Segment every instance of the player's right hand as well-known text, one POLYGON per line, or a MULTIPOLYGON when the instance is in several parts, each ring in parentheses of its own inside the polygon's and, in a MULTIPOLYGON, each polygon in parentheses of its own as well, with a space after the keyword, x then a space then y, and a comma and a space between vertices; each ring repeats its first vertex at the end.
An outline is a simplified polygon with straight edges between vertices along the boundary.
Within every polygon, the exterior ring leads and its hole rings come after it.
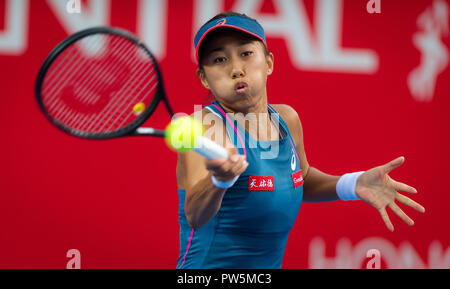
POLYGON ((211 172, 215 177, 218 181, 226 182, 230 181, 237 176, 241 175, 247 168, 249 164, 245 159, 245 156, 239 154, 237 148, 233 146, 232 148, 227 148, 227 150, 229 157, 227 160, 223 159, 213 159, 211 160, 205 159, 206 169, 211 172))

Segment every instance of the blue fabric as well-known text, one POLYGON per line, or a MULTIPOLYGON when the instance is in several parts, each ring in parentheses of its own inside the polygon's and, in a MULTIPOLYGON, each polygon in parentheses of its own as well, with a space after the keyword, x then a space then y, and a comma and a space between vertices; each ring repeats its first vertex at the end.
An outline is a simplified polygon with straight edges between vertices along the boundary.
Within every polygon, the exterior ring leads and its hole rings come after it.
POLYGON ((229 16, 227 17, 221 18, 211 22, 202 27, 196 34, 194 38, 194 46, 195 46, 197 61, 198 59, 198 49, 206 35, 213 30, 220 27, 225 27, 234 28, 248 33, 258 38, 267 46, 266 43, 265 33, 263 27, 256 21, 245 17, 239 16, 229 16))
MULTIPOLYGON (((280 116, 279 120, 282 137, 279 141, 258 141, 252 138, 234 119, 230 117, 245 142, 245 149, 249 166, 233 186, 226 191, 219 211, 210 221, 203 226, 194 230, 191 241, 192 228, 188 224, 184 213, 185 191, 179 189, 180 254, 177 263, 177 268, 281 268, 284 253, 288 236, 297 217, 301 205, 303 194, 303 184, 295 189, 291 175, 301 170, 299 161, 291 143, 292 139, 287 126, 280 116), (249 176, 274 176, 274 191, 249 191, 249 176), (261 158, 261 156, 271 150, 270 146, 278 146, 277 158, 261 158), (190 240, 189 251, 186 250, 190 240)), ((223 116, 221 112, 210 104, 209 108, 222 117, 227 126, 227 131, 230 137, 238 148, 240 154, 244 153, 244 148, 238 146, 239 140, 234 129, 223 116)), ((276 119, 277 113, 272 113, 272 117, 276 119)), ((219 106, 217 102, 212 103, 219 106)))

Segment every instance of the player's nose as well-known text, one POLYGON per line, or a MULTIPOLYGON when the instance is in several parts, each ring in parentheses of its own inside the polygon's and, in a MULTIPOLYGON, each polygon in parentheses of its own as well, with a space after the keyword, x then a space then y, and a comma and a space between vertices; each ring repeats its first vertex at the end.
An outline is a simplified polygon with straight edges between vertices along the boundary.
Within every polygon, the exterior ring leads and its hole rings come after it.
POLYGON ((245 76, 245 70, 244 65, 241 61, 237 60, 234 60, 230 62, 232 66, 231 69, 231 76, 233 79, 240 78, 245 76))

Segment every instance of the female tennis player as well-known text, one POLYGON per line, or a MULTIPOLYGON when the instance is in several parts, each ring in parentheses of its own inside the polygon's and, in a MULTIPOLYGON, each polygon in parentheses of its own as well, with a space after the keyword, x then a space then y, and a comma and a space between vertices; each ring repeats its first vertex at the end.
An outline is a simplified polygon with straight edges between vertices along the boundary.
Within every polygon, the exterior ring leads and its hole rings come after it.
POLYGON ((263 28, 256 20, 235 12, 225 12, 217 15, 200 28, 195 37, 195 49, 199 66, 197 73, 203 86, 210 91, 216 101, 204 107, 200 116, 208 137, 227 148, 230 156, 227 160, 223 159, 207 160, 194 152, 178 153, 177 176, 179 199, 180 253, 176 268, 280 268, 288 236, 298 214, 302 202, 320 202, 340 200, 362 200, 376 208, 390 231, 394 229, 386 211, 387 206, 409 225, 415 224, 396 204, 396 200, 421 212, 425 210, 421 205, 398 192, 418 193, 415 188, 389 178, 389 172, 403 164, 405 157, 400 157, 386 164, 364 171, 335 176, 324 173, 308 164, 303 145, 302 125, 298 115, 294 109, 285 104, 269 105, 266 89, 267 78, 274 70, 274 55, 269 52, 263 28), (249 115, 256 118, 257 129, 252 129, 249 121, 245 121, 249 115), (239 115, 246 117, 232 117, 239 115))

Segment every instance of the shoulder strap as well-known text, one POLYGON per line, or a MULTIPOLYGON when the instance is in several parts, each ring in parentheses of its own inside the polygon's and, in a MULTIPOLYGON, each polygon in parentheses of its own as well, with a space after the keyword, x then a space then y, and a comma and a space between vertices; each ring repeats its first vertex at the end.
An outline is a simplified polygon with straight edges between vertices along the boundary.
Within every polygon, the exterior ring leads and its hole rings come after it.
POLYGON ((274 113, 278 116, 279 122, 280 123, 287 134, 287 136, 289 139, 292 147, 300 164, 300 161, 297 150, 294 144, 294 142, 290 133, 289 129, 287 125, 279 113, 269 104, 268 103, 269 111, 273 113, 274 113))
POLYGON ((209 110, 216 115, 220 117, 224 121, 227 133, 231 141, 238 149, 239 153, 247 157, 247 154, 245 146, 245 142, 243 136, 245 137, 245 135, 241 128, 237 125, 236 121, 228 116, 220 105, 217 101, 213 101, 210 105, 204 107, 209 110))

